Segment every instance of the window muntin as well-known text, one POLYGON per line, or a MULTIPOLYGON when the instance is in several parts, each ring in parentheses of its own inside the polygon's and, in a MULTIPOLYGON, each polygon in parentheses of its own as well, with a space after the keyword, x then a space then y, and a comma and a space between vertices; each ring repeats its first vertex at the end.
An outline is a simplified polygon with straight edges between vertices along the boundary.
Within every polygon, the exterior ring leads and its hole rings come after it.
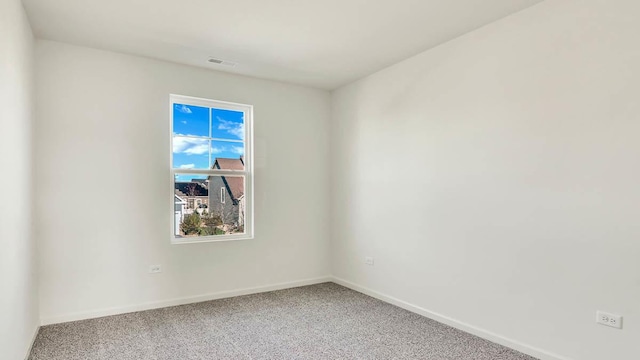
POLYGON ((186 206, 171 205, 175 210, 172 233, 172 243, 244 239, 253 237, 252 220, 252 183, 251 150, 252 106, 173 95, 171 99, 171 166, 173 198, 186 202, 186 206))

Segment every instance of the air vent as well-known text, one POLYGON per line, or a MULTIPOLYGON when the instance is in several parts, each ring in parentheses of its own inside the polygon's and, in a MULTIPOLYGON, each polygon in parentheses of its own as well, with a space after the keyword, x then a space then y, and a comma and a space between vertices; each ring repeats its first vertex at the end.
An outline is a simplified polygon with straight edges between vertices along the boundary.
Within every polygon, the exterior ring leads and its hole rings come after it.
POLYGON ((236 66, 236 63, 231 62, 212 57, 207 60, 208 62, 213 64, 225 66, 234 67, 236 66))

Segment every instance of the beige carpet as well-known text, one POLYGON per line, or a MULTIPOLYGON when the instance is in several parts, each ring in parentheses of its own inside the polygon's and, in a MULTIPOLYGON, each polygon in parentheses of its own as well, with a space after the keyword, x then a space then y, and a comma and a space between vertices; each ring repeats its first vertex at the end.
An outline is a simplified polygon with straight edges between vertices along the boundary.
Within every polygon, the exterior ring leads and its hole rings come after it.
POLYGON ((533 358, 335 284, 327 283, 317 285, 200 303, 42 327, 38 335, 31 354, 30 360, 119 360, 246 359, 348 359, 529 360, 533 358))

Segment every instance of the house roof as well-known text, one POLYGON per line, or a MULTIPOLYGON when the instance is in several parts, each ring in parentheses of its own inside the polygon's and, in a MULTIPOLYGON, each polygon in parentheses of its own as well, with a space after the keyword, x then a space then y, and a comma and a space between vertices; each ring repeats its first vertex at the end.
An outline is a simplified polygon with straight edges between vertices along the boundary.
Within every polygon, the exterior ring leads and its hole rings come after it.
POLYGON ((201 196, 208 196, 208 190, 202 183, 194 182, 175 182, 175 190, 178 195, 182 197, 201 196))
POLYGON ((213 168, 217 169, 226 170, 244 170, 244 161, 242 156, 238 159, 224 158, 216 158, 214 163, 213 168))
POLYGON ((193 179, 190 181, 197 183, 198 183, 203 186, 203 187, 208 188, 208 179, 193 179))
MULTIPOLYGON (((214 169, 227 170, 244 170, 244 160, 242 156, 238 159, 224 158, 216 158, 213 167, 214 169)), ((230 191, 233 198, 236 199, 240 198, 244 193, 244 177, 226 176, 221 176, 226 183, 230 191)))
POLYGON ((237 199, 241 197, 244 193, 244 178, 242 177, 230 177, 226 176, 228 177, 224 177, 234 199, 237 199))

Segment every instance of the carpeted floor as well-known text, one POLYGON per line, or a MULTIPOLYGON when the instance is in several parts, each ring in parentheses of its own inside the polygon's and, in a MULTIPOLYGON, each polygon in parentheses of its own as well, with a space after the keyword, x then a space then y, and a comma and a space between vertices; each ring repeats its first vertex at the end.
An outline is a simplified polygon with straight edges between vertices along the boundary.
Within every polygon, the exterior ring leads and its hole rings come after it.
POLYGON ((220 359, 418 359, 529 360, 533 358, 335 284, 326 283, 317 285, 114 316, 41 327, 29 360, 147 360, 220 359))

